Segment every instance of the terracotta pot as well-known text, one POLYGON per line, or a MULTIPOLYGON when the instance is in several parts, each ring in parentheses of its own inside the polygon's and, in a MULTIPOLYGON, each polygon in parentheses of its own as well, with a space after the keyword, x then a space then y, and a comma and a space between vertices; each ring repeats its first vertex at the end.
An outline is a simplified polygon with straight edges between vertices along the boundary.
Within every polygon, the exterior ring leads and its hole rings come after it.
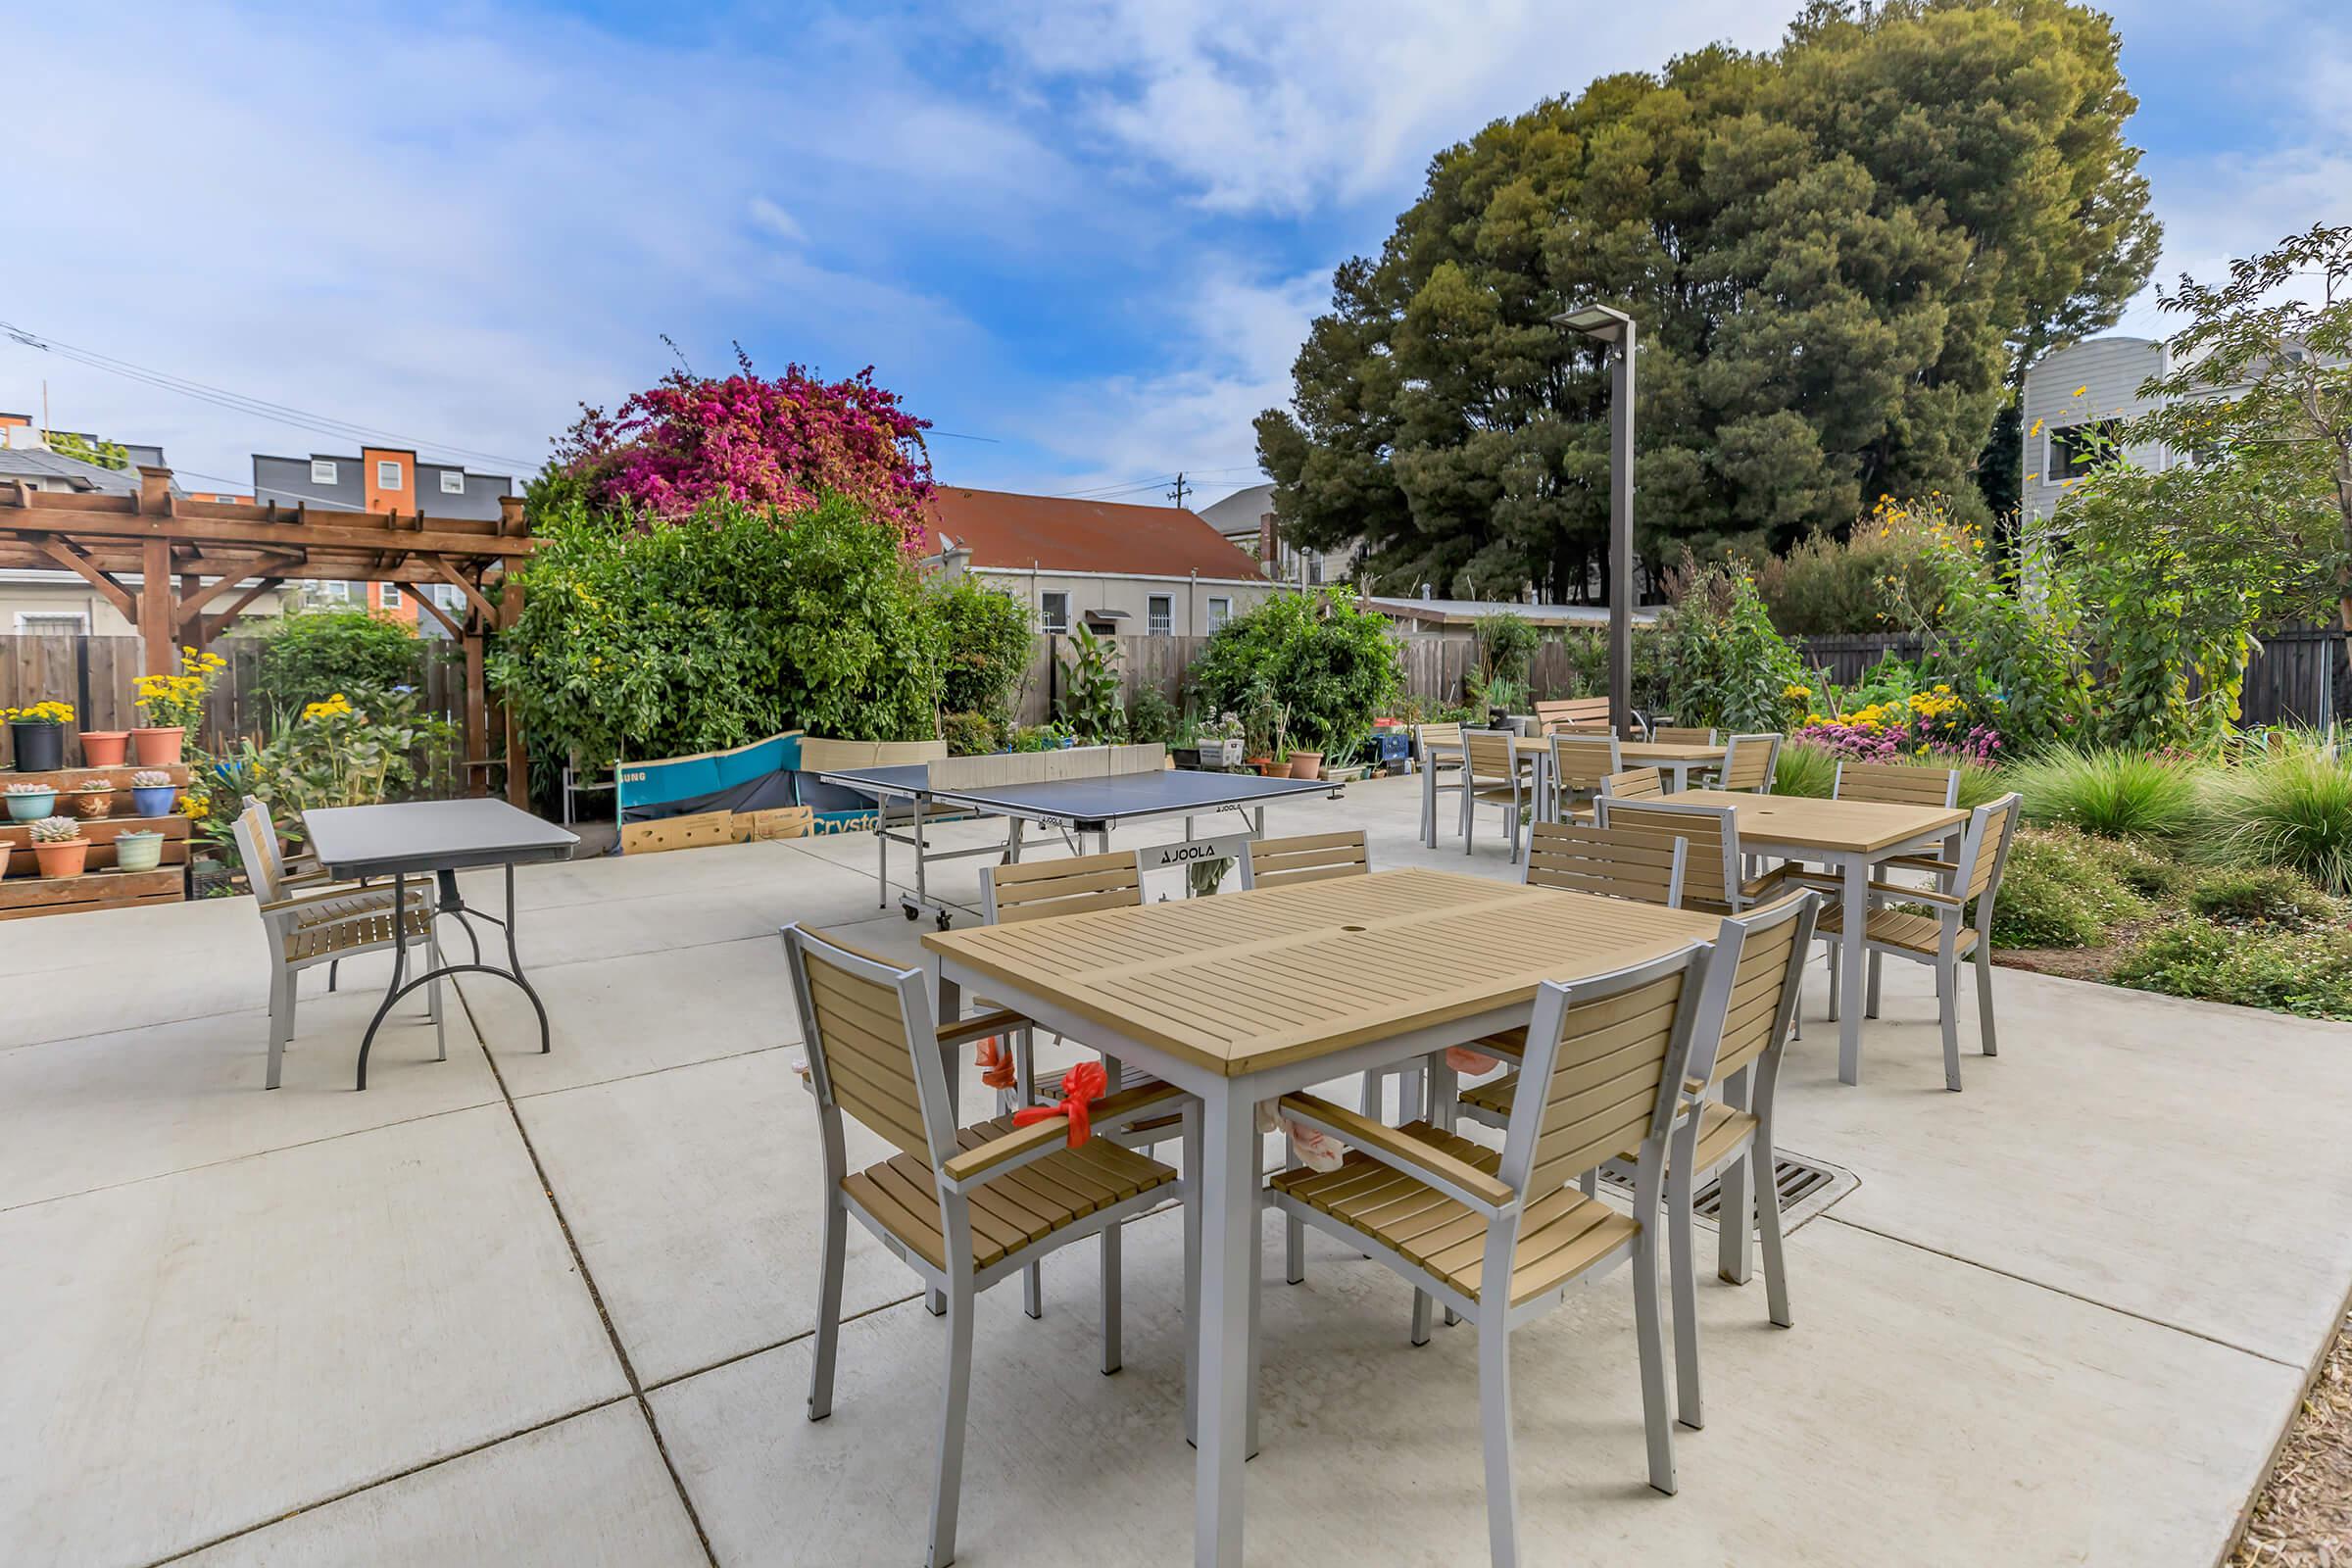
POLYGON ((1287 760, 1280 761, 1269 759, 1259 760, 1256 767, 1261 777, 1287 777, 1289 773, 1289 764, 1287 760))
POLYGON ((144 831, 120 834, 114 841, 117 870, 127 872, 153 870, 159 867, 165 837, 160 832, 144 831))
POLYGON ((1259 756, 1247 759, 1247 765, 1261 775, 1269 775, 1275 765, 1270 757, 1259 756))
POLYGON ((89 840, 79 838, 60 843, 35 843, 33 847, 41 875, 57 879, 82 875, 89 846, 89 840))
POLYGON ((1290 777, 1302 780, 1313 780, 1321 777, 1323 768, 1323 754, 1316 752, 1295 752, 1292 756, 1290 765, 1290 777))
POLYGON ((63 767, 63 729, 61 725, 26 723, 10 721, 16 767, 23 772, 54 771, 63 767))
POLYGON ((74 790, 66 797, 74 814, 88 820, 102 819, 111 815, 114 808, 116 793, 111 785, 106 789, 95 791, 74 790))
POLYGON ((123 764, 128 737, 128 731, 96 732, 81 731, 80 738, 84 765, 91 767, 117 766, 123 764))
POLYGON ((184 733, 182 726, 133 728, 129 733, 133 760, 141 766, 167 766, 181 761, 184 733))

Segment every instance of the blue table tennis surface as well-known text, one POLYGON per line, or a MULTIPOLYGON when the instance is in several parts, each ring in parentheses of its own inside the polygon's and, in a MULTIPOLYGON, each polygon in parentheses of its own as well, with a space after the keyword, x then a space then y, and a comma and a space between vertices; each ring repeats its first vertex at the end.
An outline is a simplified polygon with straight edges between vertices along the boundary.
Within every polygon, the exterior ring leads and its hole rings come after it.
POLYGON ((929 782, 929 764, 918 763, 820 773, 824 782, 881 794, 914 796, 988 814, 1014 815, 1060 822, 1106 822, 1123 818, 1260 805, 1273 800, 1329 792, 1340 787, 1329 780, 1305 780, 1186 770, 1148 771, 1012 785, 935 788, 929 782))

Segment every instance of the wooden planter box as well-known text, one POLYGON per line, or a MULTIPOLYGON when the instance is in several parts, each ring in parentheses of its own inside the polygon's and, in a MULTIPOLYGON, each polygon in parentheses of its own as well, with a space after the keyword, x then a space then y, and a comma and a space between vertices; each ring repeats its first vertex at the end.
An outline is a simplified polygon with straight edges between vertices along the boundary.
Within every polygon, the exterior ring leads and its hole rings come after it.
MULTIPOLYGON (((12 853, 10 874, 0 886, 0 921, 129 906, 178 903, 184 898, 184 867, 176 864, 143 872, 88 871, 77 877, 53 879, 16 875, 16 855, 12 853)), ((92 865, 98 860, 98 848, 94 843, 90 858, 92 865)), ((30 852, 23 852, 30 869, 30 852)), ((184 857, 185 842, 177 846, 184 857)))
MULTIPOLYGON (((129 874, 131 878, 169 873, 176 887, 189 857, 191 824, 188 817, 177 815, 145 818, 120 814, 102 819, 80 821, 81 836, 90 842, 84 877, 60 881, 91 880, 89 873, 113 868, 115 861, 114 840, 122 833, 137 831, 161 831, 165 836, 158 872, 129 874)), ((7 867, 5 887, 13 891, 21 881, 39 882, 37 859, 31 848, 30 823, 0 824, 0 840, 14 845, 7 867)))

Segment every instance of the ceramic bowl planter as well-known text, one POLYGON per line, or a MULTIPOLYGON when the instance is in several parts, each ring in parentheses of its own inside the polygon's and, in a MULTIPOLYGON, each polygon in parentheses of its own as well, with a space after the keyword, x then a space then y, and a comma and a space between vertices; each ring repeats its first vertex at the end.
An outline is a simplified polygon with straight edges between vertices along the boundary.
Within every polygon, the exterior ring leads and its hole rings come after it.
POLYGON ((17 822, 37 821, 52 814, 58 793, 53 787, 20 781, 8 784, 5 793, 10 820, 17 822))
POLYGON ((0 877, 5 877, 10 858, 15 847, 13 843, 5 840, 0 840, 0 877))
POLYGON ((133 775, 131 781, 132 814, 141 817, 156 817, 170 814, 177 789, 168 774, 161 771, 142 771, 133 775))
POLYGON ((89 842, 81 836, 78 824, 67 817, 52 816, 35 823, 30 831, 41 877, 66 878, 80 875, 84 869, 89 842))
POLYGON ((80 736, 83 765, 91 767, 117 766, 123 764, 128 737, 128 731, 81 731, 80 736))
POLYGON ((55 771, 63 767, 63 725, 51 722, 29 722, 11 720, 10 727, 17 769, 25 772, 55 771))
POLYGON ((76 787, 68 798, 74 814, 89 820, 104 819, 112 814, 115 804, 115 788, 109 781, 91 780, 76 787))
POLYGON ((133 760, 141 766, 165 766, 176 764, 182 760, 184 730, 182 726, 134 727, 129 733, 133 760))
POLYGON ((117 870, 125 872, 150 871, 159 867, 165 836, 157 831, 147 830, 122 833, 115 837, 114 844, 117 870))
POLYGON ((1319 752, 1298 751, 1292 754, 1290 767, 1290 777, 1302 780, 1314 780, 1321 778, 1323 767, 1323 754, 1319 752))

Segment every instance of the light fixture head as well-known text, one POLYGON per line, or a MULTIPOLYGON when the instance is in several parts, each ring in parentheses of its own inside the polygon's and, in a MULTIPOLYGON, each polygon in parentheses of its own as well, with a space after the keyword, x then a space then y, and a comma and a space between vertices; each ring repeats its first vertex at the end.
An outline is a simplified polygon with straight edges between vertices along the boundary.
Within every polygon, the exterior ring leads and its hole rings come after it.
POLYGON ((1554 324, 1605 344, 1620 344, 1634 319, 1626 313, 1604 305, 1586 304, 1552 318, 1554 324))

